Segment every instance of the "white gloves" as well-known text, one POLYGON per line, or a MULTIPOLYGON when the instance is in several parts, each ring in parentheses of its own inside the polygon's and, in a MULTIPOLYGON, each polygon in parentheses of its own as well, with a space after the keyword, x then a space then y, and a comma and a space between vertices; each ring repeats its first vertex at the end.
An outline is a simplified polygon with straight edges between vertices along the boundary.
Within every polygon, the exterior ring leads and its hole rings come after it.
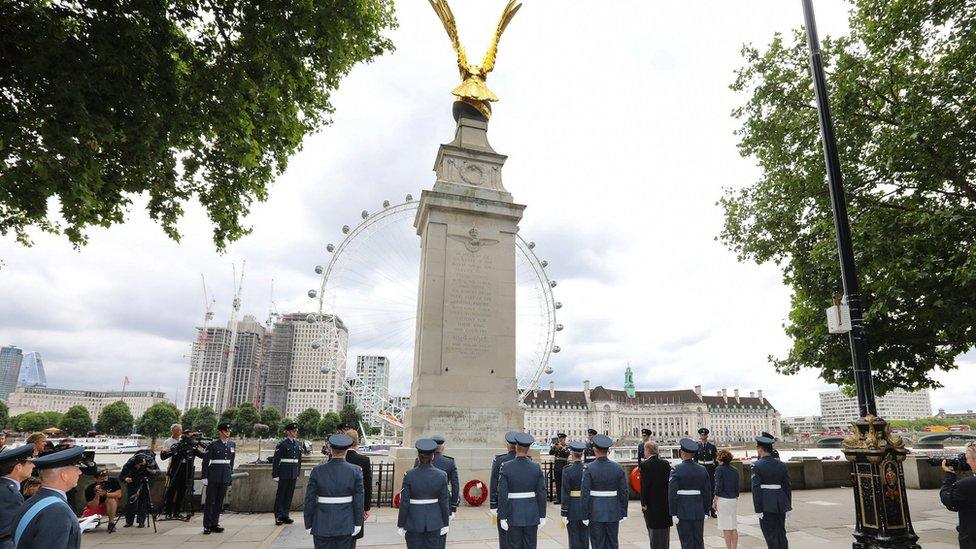
POLYGON ((542 518, 540 518, 540 522, 538 526, 540 527, 544 527, 546 523, 546 518, 544 517, 542 518))
POLYGON ((203 486, 207 486, 208 485, 208 481, 207 479, 203 479, 202 482, 203 486))
POLYGON ((449 517, 449 521, 453 521, 454 518, 456 514, 456 512, 452 512, 449 517))
POLYGON ((272 479, 274 482, 278 482, 280 480, 277 477, 273 477, 272 479))
POLYGON ((562 524, 565 526, 567 526, 569 521, 567 517, 561 517, 562 524))
POLYGON ((586 526, 588 527, 589 523, 589 522, 588 518, 587 520, 582 520, 582 523, 586 526))
POLYGON ((307 528, 306 531, 307 534, 311 534, 311 528, 307 528))
POLYGON ((678 516, 673 516, 672 519, 674 524, 676 524, 680 521, 679 520, 678 516))
POLYGON ((790 515, 791 515, 792 511, 787 511, 785 514, 785 518, 788 519, 789 519, 790 515))
POLYGON ((627 520, 627 516, 625 516, 621 518, 619 522, 623 522, 627 520))
POLYGON ((402 537, 404 537, 406 532, 407 531, 403 528, 397 528, 397 533, 402 537))
POLYGON ((507 519, 503 519, 501 520, 500 521, 500 525, 502 529, 502 530, 507 531, 508 529, 508 524, 507 519))
POLYGON ((497 509, 490 509, 489 511, 492 517, 497 517, 497 509))
POLYGON ((760 520, 762 520, 764 516, 764 513, 758 513, 757 515, 760 520))
POLYGON ((354 530, 353 531, 352 536, 357 536, 362 529, 362 527, 360 526, 354 526, 354 530))
POLYGON ((449 527, 447 526, 440 528, 440 535, 443 536, 447 534, 449 530, 449 527))

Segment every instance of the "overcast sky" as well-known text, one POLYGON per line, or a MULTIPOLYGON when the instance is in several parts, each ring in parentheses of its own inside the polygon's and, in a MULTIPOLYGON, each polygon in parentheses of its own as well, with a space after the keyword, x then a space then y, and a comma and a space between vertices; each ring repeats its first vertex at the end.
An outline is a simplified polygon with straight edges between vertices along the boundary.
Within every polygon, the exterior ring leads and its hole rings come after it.
MULTIPOLYGON (((721 188, 749 185, 759 175, 753 161, 739 157, 730 110, 746 99, 729 91, 742 43, 768 44, 774 33, 798 27, 802 19, 800 1, 599 2, 526 0, 502 39, 490 87, 502 100, 495 104, 488 135, 496 151, 509 155, 503 178, 516 201, 527 205, 520 232, 538 243, 536 252, 550 261, 549 274, 558 281, 557 297, 563 304, 554 378, 560 388, 579 388, 583 379, 613 387, 623 386, 623 370, 630 361, 639 389, 689 388, 700 383, 710 393, 722 388, 760 389, 784 415, 819 414, 818 391, 829 389, 812 370, 790 377, 776 375, 766 356, 784 354, 790 345, 782 330, 790 295, 774 265, 741 264, 713 238, 721 231, 721 188)), ((195 204, 180 224, 182 243, 169 241, 136 201, 124 226, 90 231, 90 244, 77 252, 63 239, 38 234, 31 249, 0 239, 0 276, 5 314, 0 315, 0 342, 42 352, 50 387, 119 389, 128 374, 132 389, 160 389, 182 401, 187 375, 189 345, 204 308, 199 274, 205 274, 216 303, 217 322, 228 320, 231 297, 231 264, 247 260, 243 310, 262 319, 267 318, 272 277, 280 312, 304 307, 306 290, 317 285, 312 265, 326 262, 325 244, 339 241, 341 225, 357 223, 359 212, 432 186, 436 148, 453 137, 450 91, 458 82, 454 55, 444 31, 427 2, 412 0, 398 4, 400 27, 392 36, 398 51, 352 71, 334 97, 335 123, 305 141, 304 147, 248 219, 255 231, 220 255, 213 250, 207 219, 195 204)), ((481 58, 505 2, 452 2, 469 58, 481 58)), ((962 371, 938 377, 949 387, 932 393, 933 408, 974 408, 962 373, 972 373, 976 358, 962 361, 962 371)), ((819 0, 817 6, 821 35, 845 33, 847 4, 838 0, 819 0)))

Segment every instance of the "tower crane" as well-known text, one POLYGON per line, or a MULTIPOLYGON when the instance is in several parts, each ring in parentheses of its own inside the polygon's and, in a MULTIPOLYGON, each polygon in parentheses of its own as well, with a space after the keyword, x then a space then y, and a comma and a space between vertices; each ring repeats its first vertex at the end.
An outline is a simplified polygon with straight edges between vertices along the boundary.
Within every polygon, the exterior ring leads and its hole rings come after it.
POLYGON ((231 334, 227 359, 226 371, 222 402, 218 413, 222 413, 226 409, 232 406, 236 349, 238 333, 238 324, 237 320, 240 309, 241 301, 241 295, 244 278, 244 272, 246 261, 242 261, 241 274, 238 282, 236 271, 236 266, 232 264, 234 291, 230 321, 231 334))

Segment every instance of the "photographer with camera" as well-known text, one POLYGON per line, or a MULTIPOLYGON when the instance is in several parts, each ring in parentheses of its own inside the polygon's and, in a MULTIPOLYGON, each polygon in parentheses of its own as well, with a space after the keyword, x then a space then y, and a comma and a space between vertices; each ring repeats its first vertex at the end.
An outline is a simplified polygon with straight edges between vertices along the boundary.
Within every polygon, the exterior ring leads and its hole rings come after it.
POLYGON ((89 485, 85 490, 86 506, 82 514, 82 518, 94 515, 108 516, 107 532, 110 534, 116 531, 116 514, 122 495, 122 487, 117 479, 109 477, 107 470, 101 468, 96 475, 95 482, 89 485))
POLYGON ((181 512, 185 507, 190 512, 193 508, 185 502, 188 489, 192 498, 192 487, 194 472, 194 459, 206 455, 200 448, 202 441, 199 433, 190 432, 184 433, 181 425, 176 423, 171 426, 171 438, 164 441, 160 456, 162 460, 171 459, 167 471, 168 485, 164 500, 164 511, 167 518, 184 518, 181 512))
POLYGON ((145 527, 145 521, 150 509, 150 484, 152 480, 159 472, 151 451, 143 450, 133 455, 122 468, 119 478, 125 484, 127 499, 125 510, 125 523, 123 527, 131 527, 135 518, 139 529, 145 527))
POLYGON ((948 510, 958 512, 959 522, 958 528, 960 549, 976 549, 976 477, 970 477, 957 481, 957 471, 976 470, 976 442, 970 442, 967 446, 965 452, 956 459, 952 460, 943 460, 941 465, 945 473, 944 481, 940 493, 940 499, 948 510))

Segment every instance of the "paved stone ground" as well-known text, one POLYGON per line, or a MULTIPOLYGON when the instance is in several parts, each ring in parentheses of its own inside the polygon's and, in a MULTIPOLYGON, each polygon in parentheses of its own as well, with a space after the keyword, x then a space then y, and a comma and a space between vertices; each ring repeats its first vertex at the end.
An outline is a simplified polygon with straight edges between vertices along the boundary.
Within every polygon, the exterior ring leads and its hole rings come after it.
MULTIPOLYGON (((296 524, 274 527, 272 515, 224 513, 221 523, 226 530, 223 534, 202 535, 201 515, 197 514, 189 524, 176 521, 158 523, 159 533, 154 535, 152 529, 122 528, 109 536, 102 527, 83 536, 83 547, 139 547, 145 549, 180 547, 235 549, 239 548, 284 549, 312 548, 312 540, 301 526, 300 513, 293 513, 296 524)), ((847 489, 794 491, 794 512, 787 523, 791 549, 820 549, 850 547, 852 529, 851 491, 847 489)), ((939 503, 937 490, 909 490, 909 495, 916 532, 924 549, 957 549, 956 516, 939 503)), ((485 508, 463 507, 451 525, 448 547, 463 549, 485 549, 497 547, 495 528, 490 522, 485 508)), ((396 511, 385 507, 375 511, 366 524, 366 534, 358 546, 374 549, 404 548, 405 544, 395 531, 396 511)), ((745 492, 739 501, 739 518, 740 548, 765 548, 758 525, 758 517, 752 512, 751 495, 745 492)), ((621 548, 647 548, 648 542, 638 503, 631 501, 630 518, 621 524, 620 535, 621 548)), ((566 533, 558 521, 558 508, 550 505, 550 521, 540 532, 538 549, 556 549, 566 547, 566 533)), ((706 547, 724 548, 724 543, 713 519, 705 523, 706 547)), ((679 548, 676 532, 672 528, 672 547, 679 548)))

